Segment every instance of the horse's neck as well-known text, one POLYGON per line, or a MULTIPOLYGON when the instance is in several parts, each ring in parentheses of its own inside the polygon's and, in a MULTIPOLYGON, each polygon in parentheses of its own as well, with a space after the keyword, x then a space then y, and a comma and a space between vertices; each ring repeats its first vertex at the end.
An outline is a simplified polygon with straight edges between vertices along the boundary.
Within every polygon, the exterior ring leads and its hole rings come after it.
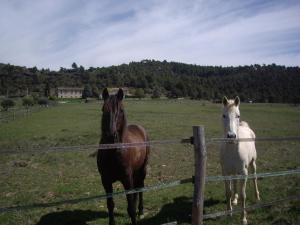
POLYGON ((105 144, 121 143, 122 142, 122 138, 127 126, 127 120, 125 115, 124 118, 123 123, 120 129, 118 130, 117 131, 117 138, 109 137, 107 137, 103 135, 105 132, 102 131, 102 137, 101 138, 100 143, 105 144))
POLYGON ((124 116, 123 125, 122 125, 120 130, 116 131, 118 132, 118 142, 122 142, 123 135, 127 127, 127 119, 125 115, 124 116))

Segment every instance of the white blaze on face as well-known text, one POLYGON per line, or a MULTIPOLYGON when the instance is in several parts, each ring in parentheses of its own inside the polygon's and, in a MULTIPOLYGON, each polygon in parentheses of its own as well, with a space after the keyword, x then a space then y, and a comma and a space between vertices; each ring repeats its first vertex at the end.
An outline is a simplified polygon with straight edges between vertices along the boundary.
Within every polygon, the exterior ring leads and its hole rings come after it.
POLYGON ((235 98, 235 100, 228 100, 225 96, 223 99, 223 113, 222 115, 224 131, 224 136, 228 138, 238 138, 239 119, 240 117, 239 105, 240 101, 238 97, 235 98))

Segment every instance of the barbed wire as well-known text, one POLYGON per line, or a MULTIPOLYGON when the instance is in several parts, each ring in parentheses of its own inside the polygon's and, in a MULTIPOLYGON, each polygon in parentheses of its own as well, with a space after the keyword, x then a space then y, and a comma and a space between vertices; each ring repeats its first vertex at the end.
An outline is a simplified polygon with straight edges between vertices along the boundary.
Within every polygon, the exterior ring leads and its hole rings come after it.
MULTIPOLYGON (((114 197, 128 194, 132 194, 142 192, 146 192, 163 189, 175 187, 183 184, 192 183, 194 179, 192 178, 185 178, 185 179, 168 182, 161 182, 158 184, 142 188, 138 188, 125 191, 121 191, 107 194, 98 195, 94 196, 75 199, 64 200, 55 202, 45 203, 35 203, 30 205, 26 205, 6 207, 0 208, 0 213, 15 211, 21 211, 34 209, 39 208, 45 208, 57 206, 67 204, 76 204, 82 202, 90 201, 95 200, 100 200, 114 197)), ((250 179, 255 177, 259 178, 268 177, 274 177, 300 174, 300 169, 296 169, 294 170, 282 171, 266 173, 253 174, 245 176, 210 176, 206 177, 206 182, 219 181, 230 180, 228 179, 234 180, 243 179, 246 177, 250 179)))
MULTIPOLYGON (((144 146, 144 147, 157 145, 176 144, 193 144, 193 137, 189 138, 181 139, 174 140, 176 139, 164 140, 159 140, 142 142, 128 143, 118 143, 110 144, 90 145, 59 146, 49 147, 38 147, 30 148, 28 151, 27 148, 12 149, 0 150, 0 154, 5 154, 28 153, 37 153, 41 152, 62 151, 72 151, 79 150, 79 151, 91 149, 105 150, 114 149, 123 149, 135 147, 140 147, 144 146)), ((210 138, 206 139, 206 144, 217 143, 236 143, 240 142, 259 141, 300 141, 300 137, 296 136, 292 136, 290 137, 273 137, 251 138, 232 139, 228 138, 210 138)))
MULTIPOLYGON (((247 211, 251 210, 255 210, 261 208, 267 207, 280 203, 288 201, 296 201, 300 200, 300 195, 293 195, 295 196, 291 196, 281 199, 275 200, 268 202, 264 203, 260 203, 249 206, 245 208, 247 211)), ((239 209, 234 209, 231 211, 229 210, 216 212, 203 215, 203 218, 206 219, 215 219, 215 218, 233 214, 242 212, 244 210, 241 208, 237 208, 239 209)))

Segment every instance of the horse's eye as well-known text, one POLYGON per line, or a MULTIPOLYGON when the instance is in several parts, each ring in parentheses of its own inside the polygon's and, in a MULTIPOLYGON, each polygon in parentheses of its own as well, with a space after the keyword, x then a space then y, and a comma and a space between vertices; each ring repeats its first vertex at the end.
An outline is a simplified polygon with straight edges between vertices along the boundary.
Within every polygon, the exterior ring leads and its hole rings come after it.
POLYGON ((240 118, 240 115, 236 115, 236 118, 240 118))
POLYGON ((223 118, 226 118, 226 115, 223 115, 223 118))

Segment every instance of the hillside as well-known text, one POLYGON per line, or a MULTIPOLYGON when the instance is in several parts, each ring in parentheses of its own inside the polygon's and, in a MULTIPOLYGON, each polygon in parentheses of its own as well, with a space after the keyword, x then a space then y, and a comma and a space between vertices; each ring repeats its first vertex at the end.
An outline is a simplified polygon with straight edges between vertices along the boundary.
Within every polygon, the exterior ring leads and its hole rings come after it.
POLYGON ((140 62, 134 62, 117 66, 90 68, 85 68, 74 63, 72 64, 72 68, 62 68, 58 71, 53 71, 46 69, 29 68, 5 64, 0 64, 0 95, 19 96, 24 96, 27 92, 44 95, 46 88, 54 88, 60 86, 83 86, 89 84, 94 90, 98 91, 107 86, 112 87, 127 87, 142 88, 148 94, 158 93, 163 94, 169 97, 188 97, 196 99, 218 100, 224 95, 232 96, 239 95, 242 101, 246 101, 251 100, 257 102, 277 102, 300 103, 300 67, 289 67, 274 65, 258 65, 231 67, 209 66, 200 66, 173 62, 149 60, 144 60, 140 62))

